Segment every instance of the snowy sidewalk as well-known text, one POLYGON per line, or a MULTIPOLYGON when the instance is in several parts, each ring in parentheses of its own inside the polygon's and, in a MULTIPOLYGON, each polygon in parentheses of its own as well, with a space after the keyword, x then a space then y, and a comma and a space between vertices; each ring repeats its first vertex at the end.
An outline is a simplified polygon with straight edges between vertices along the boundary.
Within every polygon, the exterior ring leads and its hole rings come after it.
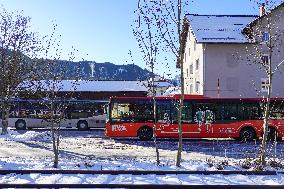
MULTIPOLYGON (((61 139, 60 150, 59 169, 66 170, 72 170, 76 169, 85 170, 191 170, 195 171, 218 170, 215 165, 210 166, 206 159, 210 158, 216 162, 221 162, 225 159, 228 163, 223 166, 224 170, 243 170, 239 164, 240 159, 228 158, 220 156, 212 156, 210 153, 212 147, 207 145, 211 144, 210 140, 204 147, 209 149, 208 151, 183 152, 183 160, 182 165, 179 169, 175 165, 176 150, 168 144, 175 145, 176 141, 160 141, 161 165, 156 167, 155 156, 155 149, 150 145, 150 142, 135 142, 135 140, 124 141, 107 139, 103 136, 103 132, 67 132, 61 139)), ((219 174, 213 175, 174 175, 170 174, 166 175, 112 175, 108 174, 104 175, 75 174, 71 175, 56 174, 52 175, 38 174, 30 174, 24 175, 9 174, 0 176, 0 183, 44 183, 42 184, 67 183, 81 184, 83 183, 104 184, 108 183, 113 184, 171 184, 200 185, 208 184, 223 185, 248 185, 284 185, 284 176, 280 174, 267 176, 261 175, 223 175, 219 174)), ((8 135, 0 135, 0 169, 4 170, 11 169, 21 170, 26 169, 53 169, 53 155, 51 145, 51 139, 48 131, 27 131, 20 134, 15 131, 11 131, 8 135)), ((245 147, 234 142, 228 142, 235 145, 234 148, 241 148, 236 150, 241 150, 245 147)), ((196 143, 190 141, 191 146, 196 143)))

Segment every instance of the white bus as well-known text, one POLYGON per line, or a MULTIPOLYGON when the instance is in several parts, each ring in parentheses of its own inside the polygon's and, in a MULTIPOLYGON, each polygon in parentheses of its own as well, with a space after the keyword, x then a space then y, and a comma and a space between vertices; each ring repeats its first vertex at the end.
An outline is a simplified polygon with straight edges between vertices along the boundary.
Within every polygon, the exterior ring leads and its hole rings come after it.
MULTIPOLYGON (((76 128, 79 130, 87 130, 91 128, 104 128, 106 120, 106 106, 109 101, 103 100, 53 100, 54 110, 54 118, 58 121, 60 128, 76 128)), ((50 120, 51 114, 50 107, 51 101, 45 100, 14 100, 11 107, 10 114, 9 122, 8 123, 10 128, 15 128, 18 130, 22 130, 34 128, 50 128, 51 123, 50 120)))

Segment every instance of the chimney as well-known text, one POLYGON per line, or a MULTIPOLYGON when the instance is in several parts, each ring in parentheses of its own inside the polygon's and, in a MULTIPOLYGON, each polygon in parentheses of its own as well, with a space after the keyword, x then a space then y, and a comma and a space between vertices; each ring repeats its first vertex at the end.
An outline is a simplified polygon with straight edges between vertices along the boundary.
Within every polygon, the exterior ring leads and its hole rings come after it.
POLYGON ((262 3, 259 8, 260 14, 260 16, 262 16, 266 14, 266 12, 265 3, 262 3))

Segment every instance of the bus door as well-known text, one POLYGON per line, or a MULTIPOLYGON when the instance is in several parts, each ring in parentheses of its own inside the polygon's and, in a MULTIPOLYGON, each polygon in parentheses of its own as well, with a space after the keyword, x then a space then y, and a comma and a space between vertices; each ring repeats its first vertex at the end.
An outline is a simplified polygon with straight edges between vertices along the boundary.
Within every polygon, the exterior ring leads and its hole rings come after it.
MULTIPOLYGON (((182 121, 181 119, 182 125, 183 137, 193 138, 195 137, 199 137, 201 132, 201 127, 197 124, 195 123, 194 118, 193 103, 191 102, 184 101, 184 103, 182 113, 182 121)), ((177 120, 174 122, 178 123, 177 120)))
POLYGON ((202 102, 193 102, 192 105, 192 120, 193 124, 190 124, 190 136, 193 137, 207 137, 211 135, 214 131, 214 126, 215 112, 214 108, 213 103, 206 102, 200 101, 202 102))
POLYGON ((173 104, 170 100, 159 100, 161 101, 157 101, 157 134, 158 136, 167 137, 174 137, 178 136, 178 130, 175 124, 173 124, 173 120, 175 119, 175 112, 176 112, 175 108, 173 104))

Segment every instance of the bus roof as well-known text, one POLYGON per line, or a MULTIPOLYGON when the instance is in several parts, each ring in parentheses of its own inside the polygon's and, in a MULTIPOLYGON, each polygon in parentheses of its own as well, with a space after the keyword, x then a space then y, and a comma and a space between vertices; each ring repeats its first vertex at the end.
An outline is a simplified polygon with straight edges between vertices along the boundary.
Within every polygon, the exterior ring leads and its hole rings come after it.
POLYGON ((53 100, 49 99, 22 99, 18 98, 16 99, 12 99, 12 101, 17 102, 46 102, 50 101, 57 102, 91 102, 96 103, 94 102, 100 103, 98 102, 105 103, 109 102, 109 100, 85 100, 69 99, 51 99, 53 100))
MULTIPOLYGON (((226 98, 214 98, 206 97, 202 95, 184 95, 184 100, 198 100, 202 99, 215 100, 260 100, 258 101, 267 99, 265 98, 226 98)), ((153 99, 153 97, 147 96, 148 97, 142 96, 115 96, 110 98, 111 99, 153 99)), ((181 96, 179 93, 178 95, 168 96, 158 96, 154 98, 156 99, 172 99, 177 100, 181 98, 181 96)), ((275 100, 284 101, 284 98, 270 98, 270 100, 275 100)))

